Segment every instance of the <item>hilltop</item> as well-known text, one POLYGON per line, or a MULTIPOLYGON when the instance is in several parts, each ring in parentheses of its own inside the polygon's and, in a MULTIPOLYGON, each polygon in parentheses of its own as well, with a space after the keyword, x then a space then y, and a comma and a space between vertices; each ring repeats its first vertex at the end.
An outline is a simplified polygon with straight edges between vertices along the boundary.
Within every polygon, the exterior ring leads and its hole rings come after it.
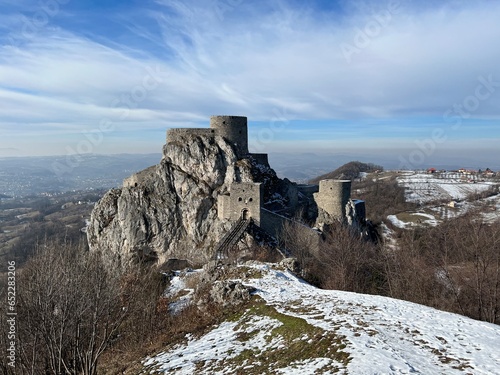
POLYGON ((315 184, 319 183, 319 181, 327 179, 353 180, 359 177, 361 173, 365 173, 374 172, 378 170, 382 171, 384 167, 370 163, 365 163, 357 161, 351 161, 330 172, 314 178, 309 181, 310 184, 315 184))
MULTIPOLYGON (((201 335, 188 334, 178 343, 142 361, 144 370, 151 374, 163 373, 190 374, 194 373, 245 374, 279 373, 286 374, 334 373, 367 374, 383 373, 390 374, 410 373, 421 374, 497 374, 500 363, 496 348, 500 339, 500 327, 420 305, 385 297, 319 289, 308 284, 280 266, 260 263, 245 264, 242 268, 239 277, 243 284, 255 290, 253 299, 244 311, 208 329, 201 335)), ((174 277, 170 289, 185 296, 185 282, 196 273, 189 273, 182 277, 174 277)))

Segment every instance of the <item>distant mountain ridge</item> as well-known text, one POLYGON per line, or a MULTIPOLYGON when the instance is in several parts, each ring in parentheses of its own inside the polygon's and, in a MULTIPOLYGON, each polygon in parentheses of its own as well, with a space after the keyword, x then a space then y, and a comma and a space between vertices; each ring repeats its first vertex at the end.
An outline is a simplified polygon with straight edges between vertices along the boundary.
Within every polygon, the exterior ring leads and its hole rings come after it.
POLYGON ((365 163, 357 161, 351 161, 334 170, 330 172, 309 180, 309 183, 314 184, 318 184, 320 180, 329 179, 352 180, 358 178, 362 172, 373 172, 377 170, 383 171, 382 166, 371 163, 365 163))

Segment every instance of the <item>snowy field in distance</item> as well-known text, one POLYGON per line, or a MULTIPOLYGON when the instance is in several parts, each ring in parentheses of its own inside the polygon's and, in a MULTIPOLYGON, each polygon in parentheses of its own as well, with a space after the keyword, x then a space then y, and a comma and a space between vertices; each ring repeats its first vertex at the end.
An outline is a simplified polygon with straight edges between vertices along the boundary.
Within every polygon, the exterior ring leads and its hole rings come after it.
POLYGON ((489 189, 493 186, 499 184, 491 181, 482 181, 472 180, 469 182, 461 175, 457 173, 430 174, 408 171, 403 173, 397 179, 399 185, 404 186, 407 190, 407 200, 411 202, 422 203, 443 199, 450 200, 454 199, 463 200, 469 195, 475 193, 480 193, 489 189))

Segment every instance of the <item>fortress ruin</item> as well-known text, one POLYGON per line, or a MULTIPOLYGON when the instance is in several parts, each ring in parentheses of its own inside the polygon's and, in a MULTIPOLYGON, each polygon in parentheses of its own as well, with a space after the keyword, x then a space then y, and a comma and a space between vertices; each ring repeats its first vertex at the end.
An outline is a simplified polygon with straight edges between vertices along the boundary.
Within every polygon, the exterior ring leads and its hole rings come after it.
MULTIPOLYGON (((215 137, 221 137, 232 147, 238 163, 252 164, 258 170, 272 171, 277 185, 271 188, 269 180, 251 177, 251 181, 242 181, 240 177, 234 176, 235 182, 225 184, 223 189, 216 190, 214 195, 217 219, 232 222, 232 227, 219 242, 216 254, 220 255, 238 242, 249 227, 253 225, 275 238, 279 238, 281 231, 286 223, 293 223, 304 225, 294 219, 299 212, 308 212, 308 222, 315 223, 308 227, 312 239, 316 241, 320 232, 325 226, 337 222, 361 228, 365 221, 365 202, 351 199, 351 180, 321 180, 318 185, 298 185, 286 179, 282 180, 276 177, 269 165, 267 154, 249 152, 247 118, 240 116, 211 116, 209 128, 176 128, 168 130, 163 155, 171 154, 177 147, 190 144, 194 137, 199 137, 211 144, 215 137), (282 204, 278 209, 273 204, 273 200, 281 200, 282 204), (319 230, 313 230, 312 226, 319 230)), ((146 184, 153 172, 149 168, 124 179, 124 188, 134 188, 142 184, 146 184)))

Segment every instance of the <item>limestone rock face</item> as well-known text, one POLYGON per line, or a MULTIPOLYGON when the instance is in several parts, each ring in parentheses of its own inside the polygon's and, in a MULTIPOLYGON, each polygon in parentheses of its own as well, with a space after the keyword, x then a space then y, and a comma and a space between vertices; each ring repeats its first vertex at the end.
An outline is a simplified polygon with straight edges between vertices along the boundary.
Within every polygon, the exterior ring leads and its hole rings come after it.
POLYGON ((221 194, 228 193, 231 182, 266 182, 268 188, 266 194, 272 194, 274 183, 280 182, 273 170, 268 167, 264 172, 261 167, 248 159, 239 160, 232 146, 223 137, 209 137, 187 134, 164 146, 163 157, 160 163, 134 175, 125 181, 124 187, 108 191, 94 208, 87 231, 88 240, 91 251, 102 251, 108 261, 120 266, 125 266, 135 261, 157 261, 161 263, 171 258, 186 259, 195 264, 205 264, 213 255, 213 248, 231 226, 230 221, 219 219, 217 213, 217 197, 221 194))

